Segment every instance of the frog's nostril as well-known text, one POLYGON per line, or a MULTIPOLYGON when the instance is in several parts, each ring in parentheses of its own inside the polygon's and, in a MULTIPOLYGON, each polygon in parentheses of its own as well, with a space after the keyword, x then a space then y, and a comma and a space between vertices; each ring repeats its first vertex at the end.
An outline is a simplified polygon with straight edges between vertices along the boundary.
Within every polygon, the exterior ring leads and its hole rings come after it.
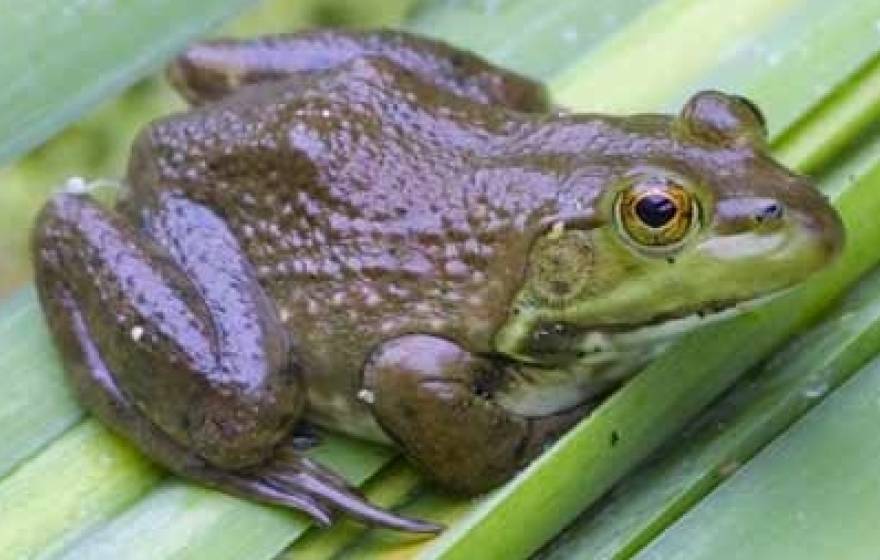
POLYGON ((784 216, 784 207, 779 203, 774 201, 772 202, 768 202, 757 209, 754 215, 754 219, 759 223, 778 221, 784 216))

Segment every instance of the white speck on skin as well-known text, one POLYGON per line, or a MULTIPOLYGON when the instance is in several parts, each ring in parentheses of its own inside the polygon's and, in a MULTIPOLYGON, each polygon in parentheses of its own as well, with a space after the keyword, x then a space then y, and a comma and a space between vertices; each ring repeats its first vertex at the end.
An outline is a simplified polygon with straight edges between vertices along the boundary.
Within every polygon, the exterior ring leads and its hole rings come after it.
POLYGON ((375 403, 375 396, 374 392, 368 389, 361 389, 357 394, 357 398, 362 401, 366 403, 371 405, 375 403))
POLYGON ((321 112, 321 116, 324 118, 330 118, 331 114, 330 110, 328 109, 323 109, 321 112))
POLYGON ((365 294, 364 300, 364 304, 369 307, 374 307, 380 304, 382 300, 380 296, 372 291, 365 294))
POLYGON ((59 189, 61 192, 78 195, 85 194, 97 195, 98 199, 109 203, 115 201, 120 192, 127 189, 126 185, 117 181, 101 178, 89 181, 82 177, 76 176, 72 176, 65 180, 59 189))
POLYGON ((130 334, 131 338, 134 342, 139 342, 143 336, 144 332, 144 328, 139 325, 135 325, 137 326, 132 327, 130 334))
POLYGON ((84 178, 78 176, 68 177, 63 186, 63 191, 72 194, 86 194, 89 190, 88 184, 84 178))
POLYGON ((291 315, 290 311, 286 308, 281 308, 279 313, 279 317, 281 321, 282 322, 286 322, 290 319, 291 315))
POLYGON ((345 293, 340 291, 335 293, 331 296, 331 303, 336 306, 340 306, 347 302, 347 297, 345 293))
POLYGON ((311 299, 307 301, 306 311, 310 315, 317 315, 321 310, 321 308, 317 301, 311 299))

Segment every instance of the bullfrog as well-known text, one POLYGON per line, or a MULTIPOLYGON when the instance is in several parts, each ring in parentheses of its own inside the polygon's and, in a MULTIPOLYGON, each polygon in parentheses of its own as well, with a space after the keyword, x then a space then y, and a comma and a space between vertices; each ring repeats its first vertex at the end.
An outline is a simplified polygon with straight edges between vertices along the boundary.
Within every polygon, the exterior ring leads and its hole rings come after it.
POLYGON ((169 65, 170 81, 192 107, 148 124, 133 143, 124 188, 112 206, 81 193, 60 192, 48 201, 34 224, 33 255, 40 300, 73 388, 87 409, 157 462, 183 477, 234 495, 301 510, 325 526, 341 511, 365 522, 412 532, 436 533, 441 526, 389 512, 369 503, 339 475, 307 456, 298 435, 307 424, 395 446, 440 487, 468 495, 483 493, 511 478, 550 443, 678 336, 800 282, 832 261, 845 240, 840 218, 810 181, 779 164, 769 155, 764 118, 751 101, 717 91, 697 92, 676 115, 642 114, 623 116, 572 113, 554 105, 541 84, 446 44, 398 31, 314 31, 248 40, 210 40, 193 45, 169 65))

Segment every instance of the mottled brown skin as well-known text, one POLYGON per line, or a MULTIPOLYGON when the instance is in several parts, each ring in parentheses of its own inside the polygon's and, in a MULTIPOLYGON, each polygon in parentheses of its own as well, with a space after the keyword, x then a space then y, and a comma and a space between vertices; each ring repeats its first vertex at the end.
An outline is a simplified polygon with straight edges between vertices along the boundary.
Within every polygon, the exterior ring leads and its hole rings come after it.
MULTIPOLYGON (((60 194, 47 204, 35 227, 34 249, 39 293, 71 378, 85 405, 156 460, 182 475, 235 494, 301 509, 326 524, 335 508, 369 522, 412 531, 436 532, 436 525, 396 516, 367 504, 337 476, 301 456, 290 444, 293 429, 302 416, 323 426, 370 439, 396 442, 425 472, 449 488, 468 493, 482 492, 510 478, 550 440, 585 413, 589 399, 540 415, 518 414, 493 401, 495 391, 530 368, 578 366, 571 342, 604 322, 623 328, 611 312, 596 320, 575 316, 552 322, 566 307, 544 301, 548 274, 568 278, 582 248, 597 267, 606 258, 599 237, 574 246, 573 260, 553 258, 556 226, 591 237, 609 226, 607 197, 632 172, 659 166, 703 184, 713 205, 713 228, 732 231, 773 204, 782 204, 804 229, 821 233, 814 253, 825 262, 842 240, 838 218, 805 182, 768 158, 755 110, 735 98, 712 92, 693 97, 681 117, 564 115, 551 110, 542 86, 449 46, 396 32, 341 33, 324 31, 245 42, 206 42, 184 53, 168 70, 173 83, 197 107, 150 124, 133 145, 127 191, 114 210, 105 209, 83 195, 60 194)), ((722 304, 704 300, 635 310, 630 325, 643 325, 722 304)), ((804 275, 720 293, 725 305, 783 287, 804 275)), ((620 380, 617 369, 589 393, 598 395, 620 380)), ((581 274, 598 294, 601 276, 586 268, 581 274)), ((549 284, 570 302, 570 280, 549 284)))

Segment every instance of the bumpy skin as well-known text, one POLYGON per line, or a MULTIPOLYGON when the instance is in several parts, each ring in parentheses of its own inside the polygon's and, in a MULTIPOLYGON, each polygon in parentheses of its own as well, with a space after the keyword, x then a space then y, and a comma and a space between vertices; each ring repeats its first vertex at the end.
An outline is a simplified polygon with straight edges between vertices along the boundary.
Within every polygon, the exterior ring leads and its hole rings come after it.
POLYGON ((132 150, 127 192, 113 212, 80 195, 60 194, 47 204, 35 227, 37 287, 71 378, 86 406, 161 463, 185 476, 236 494, 302 509, 326 524, 336 508, 370 522, 413 531, 436 531, 437 526, 395 516, 366 504, 343 480, 301 456, 291 445, 291 433, 302 415, 323 426, 374 440, 396 442, 427 473, 449 488, 475 494, 505 481, 588 409, 590 402, 639 365, 651 352, 616 352, 611 368, 585 358, 585 344, 752 298, 788 286, 827 262, 838 250, 843 238, 838 217, 808 183, 775 164, 766 154, 760 122, 752 107, 735 98, 712 92, 693 97, 680 117, 565 115, 553 111, 541 86, 446 45, 394 32, 316 32, 245 42, 207 42, 184 53, 169 70, 172 81, 197 108, 153 123, 139 136, 132 150), (690 183, 705 210, 692 244, 658 259, 620 241, 610 208, 617 193, 634 176, 661 172, 690 183), (568 379, 576 374, 575 400, 561 404, 540 392, 550 378, 568 379), (619 296, 618 287, 650 285, 654 271, 661 277, 655 302, 640 288, 619 296), (751 280, 743 280, 742 265, 762 264, 772 252, 775 259, 751 280), (705 279, 706 291, 687 292, 688 273, 705 279), (751 253, 717 243, 737 236, 751 253))
POLYGON ((546 93, 542 86, 515 73, 491 66, 474 54, 454 48, 444 43, 393 31, 350 31, 343 33, 332 31, 309 31, 297 34, 271 37, 249 42, 243 47, 242 43, 223 40, 209 41, 195 45, 177 59, 168 72, 170 81, 186 99, 195 105, 217 100, 244 85, 286 80, 294 73, 333 69, 359 58, 382 58, 400 68, 404 68, 425 82, 480 103, 503 106, 521 111, 545 112, 549 106, 546 93))

